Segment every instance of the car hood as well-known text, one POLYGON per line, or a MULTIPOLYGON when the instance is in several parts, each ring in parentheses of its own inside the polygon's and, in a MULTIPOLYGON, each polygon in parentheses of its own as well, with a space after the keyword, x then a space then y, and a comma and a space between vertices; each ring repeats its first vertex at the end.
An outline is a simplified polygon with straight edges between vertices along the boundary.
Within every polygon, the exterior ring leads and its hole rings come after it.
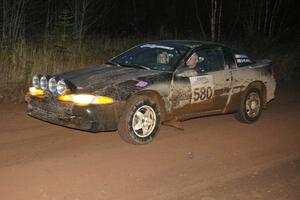
POLYGON ((92 93, 108 88, 115 87, 122 83, 130 81, 136 82, 146 80, 154 76, 166 73, 161 71, 149 70, 127 67, 118 66, 110 65, 102 64, 104 65, 96 65, 85 68, 79 69, 61 74, 60 73, 59 77, 65 80, 69 81, 76 86, 77 90, 84 92, 92 92, 92 93))

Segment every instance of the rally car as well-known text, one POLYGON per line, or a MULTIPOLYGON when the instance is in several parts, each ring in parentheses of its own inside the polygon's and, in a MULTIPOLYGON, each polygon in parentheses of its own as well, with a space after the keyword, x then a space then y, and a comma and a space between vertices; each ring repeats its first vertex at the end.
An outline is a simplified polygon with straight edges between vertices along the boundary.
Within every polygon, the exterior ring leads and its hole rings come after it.
POLYGON ((173 41, 163 41, 149 42, 138 45, 111 59, 105 64, 91 66, 55 75, 35 75, 32 79, 32 86, 25 98, 28 103, 27 113, 31 116, 51 123, 92 132, 109 131, 117 130, 122 139, 133 144, 146 144, 153 140, 159 129, 161 124, 177 124, 181 121, 201 116, 229 113, 235 113, 236 118, 245 123, 253 123, 260 117, 262 110, 274 97, 276 83, 272 73, 272 64, 270 60, 254 60, 247 55, 221 44, 209 42, 172 40, 173 41), (194 61, 194 65, 188 64, 194 61))

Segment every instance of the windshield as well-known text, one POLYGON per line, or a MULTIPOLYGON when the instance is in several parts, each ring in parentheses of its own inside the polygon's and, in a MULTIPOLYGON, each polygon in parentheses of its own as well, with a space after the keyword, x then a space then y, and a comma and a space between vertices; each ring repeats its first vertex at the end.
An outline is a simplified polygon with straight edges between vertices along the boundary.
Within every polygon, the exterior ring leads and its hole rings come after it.
POLYGON ((135 47, 129 50, 118 56, 111 61, 114 63, 123 66, 136 67, 153 70, 170 71, 174 71, 175 66, 180 59, 185 55, 189 48, 182 46, 169 46, 158 44, 143 44, 143 45, 135 47))

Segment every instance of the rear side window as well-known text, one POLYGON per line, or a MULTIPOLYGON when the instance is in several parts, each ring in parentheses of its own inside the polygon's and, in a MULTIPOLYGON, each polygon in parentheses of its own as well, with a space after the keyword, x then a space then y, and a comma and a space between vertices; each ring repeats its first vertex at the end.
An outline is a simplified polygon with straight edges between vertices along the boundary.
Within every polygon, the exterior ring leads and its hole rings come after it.
POLYGON ((234 55, 230 49, 225 47, 223 47, 224 57, 225 61, 229 68, 236 68, 236 63, 234 55))

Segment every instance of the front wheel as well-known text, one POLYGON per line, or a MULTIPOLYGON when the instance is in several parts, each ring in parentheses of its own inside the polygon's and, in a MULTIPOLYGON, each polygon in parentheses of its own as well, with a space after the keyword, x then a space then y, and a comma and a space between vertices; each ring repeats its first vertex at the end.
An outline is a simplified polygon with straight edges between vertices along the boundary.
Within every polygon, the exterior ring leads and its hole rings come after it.
POLYGON ((151 142, 160 128, 160 112, 155 102, 149 98, 144 96, 137 96, 129 100, 122 115, 118 125, 118 132, 121 138, 127 142, 134 144, 145 144, 151 142))
POLYGON ((260 116, 262 111, 262 105, 263 103, 260 91, 256 88, 252 87, 246 90, 242 97, 239 110, 236 114, 236 118, 240 121, 244 123, 252 123, 256 121, 260 116))

